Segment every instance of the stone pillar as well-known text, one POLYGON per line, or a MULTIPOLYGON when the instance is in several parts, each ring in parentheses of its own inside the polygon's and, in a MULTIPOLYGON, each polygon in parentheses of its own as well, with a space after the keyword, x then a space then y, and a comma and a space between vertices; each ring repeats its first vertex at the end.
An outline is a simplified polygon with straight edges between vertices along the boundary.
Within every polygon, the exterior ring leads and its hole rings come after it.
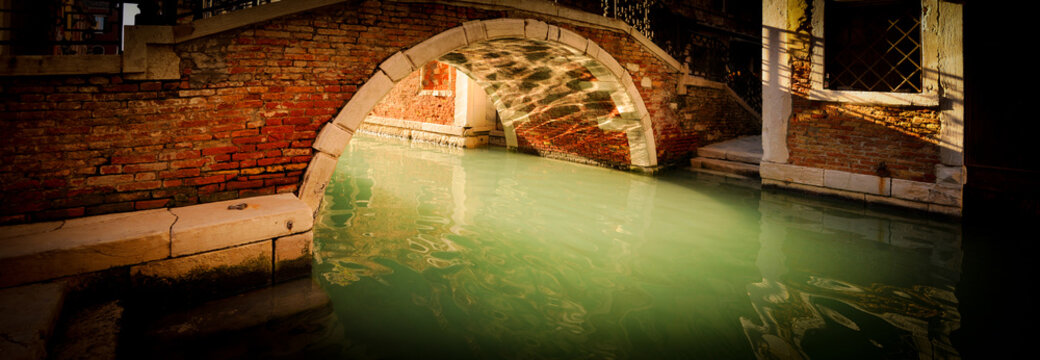
POLYGON ((788 0, 763 0, 762 51, 762 76, 763 80, 762 99, 762 122, 763 161, 783 164, 788 162, 787 135, 787 120, 792 111, 791 84, 791 72, 787 50, 788 26, 788 0))
POLYGON ((488 133, 495 128, 495 118, 496 112, 493 102, 489 100, 487 93, 477 82, 460 71, 456 69, 455 96, 455 105, 454 126, 465 128, 466 147, 473 147, 486 145, 488 141, 488 133))

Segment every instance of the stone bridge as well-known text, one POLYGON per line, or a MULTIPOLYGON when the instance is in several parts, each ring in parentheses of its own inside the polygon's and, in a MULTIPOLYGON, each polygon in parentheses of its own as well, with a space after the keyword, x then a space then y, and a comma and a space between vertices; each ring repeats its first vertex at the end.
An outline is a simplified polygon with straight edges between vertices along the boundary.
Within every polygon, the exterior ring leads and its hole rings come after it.
POLYGON ((613 167, 649 171, 687 159, 699 145, 760 131, 760 117, 722 84, 690 76, 681 64, 624 22, 539 1, 368 1, 304 0, 274 3, 180 25, 128 27, 123 55, 5 57, 0 79, 0 130, 3 134, 0 203, 4 203, 0 224, 35 222, 109 213, 174 207, 280 193, 293 193, 316 212, 339 155, 372 108, 397 82, 433 59, 448 63, 472 77, 492 98, 511 146, 546 153, 562 154, 613 167))

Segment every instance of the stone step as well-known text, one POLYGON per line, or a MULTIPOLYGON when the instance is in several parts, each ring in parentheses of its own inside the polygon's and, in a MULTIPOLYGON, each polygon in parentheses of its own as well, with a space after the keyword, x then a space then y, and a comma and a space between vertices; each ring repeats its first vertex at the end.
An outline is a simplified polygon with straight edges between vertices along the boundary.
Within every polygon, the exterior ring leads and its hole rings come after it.
POLYGON ((760 136, 747 136, 705 146, 698 149, 697 153, 698 157, 726 160, 754 164, 759 164, 763 155, 760 136))
POLYGON ((0 358, 7 359, 43 359, 47 357, 47 343, 51 336, 59 319, 65 299, 67 288, 65 282, 51 282, 14 287, 0 290, 0 358))
POLYGON ((759 167, 758 165, 741 162, 716 159, 710 158, 698 157, 690 159, 691 168, 695 170, 707 170, 715 172, 731 174, 751 178, 759 178, 759 167))
POLYGON ((103 303, 87 305, 71 310, 60 323, 51 344, 49 359, 116 359, 124 309, 118 300, 112 300, 103 303))
POLYGON ((126 328, 120 353, 132 358, 163 358, 187 359, 203 355, 220 354, 219 358, 261 358, 274 357, 278 354, 301 354, 310 346, 328 338, 328 333, 337 329, 338 322, 332 309, 331 300, 322 288, 312 278, 304 278, 218 300, 214 300, 181 311, 131 314, 138 323, 134 329, 126 328))

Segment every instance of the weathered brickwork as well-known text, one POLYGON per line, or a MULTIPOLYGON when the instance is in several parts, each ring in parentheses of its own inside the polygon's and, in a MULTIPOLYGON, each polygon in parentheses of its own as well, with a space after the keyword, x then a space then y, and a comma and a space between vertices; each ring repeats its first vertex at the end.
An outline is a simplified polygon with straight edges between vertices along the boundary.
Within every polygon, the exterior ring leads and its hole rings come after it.
POLYGON ((794 114, 790 119, 788 130, 788 146, 791 151, 789 160, 791 164, 925 182, 935 182, 935 164, 939 163, 939 149, 938 140, 939 121, 937 112, 929 109, 899 108, 799 101, 795 101, 794 114))
POLYGON ((367 2, 331 7, 274 20, 177 45, 175 50, 182 60, 182 78, 177 81, 128 81, 119 76, 66 76, 1 78, 0 130, 4 135, 0 176, 2 182, 0 223, 28 222, 198 203, 296 190, 312 153, 310 146, 319 128, 330 120, 387 56, 470 19, 503 17, 504 13, 424 4, 396 5, 367 2))
MULTIPOLYGON (((0 132, 6 137, 0 146, 0 223, 30 222, 154 208, 179 206, 266 194, 296 191, 313 153, 311 146, 319 130, 333 118, 387 57, 467 21, 502 18, 540 18, 525 12, 474 9, 433 4, 365 2, 346 3, 272 20, 175 45, 174 51, 181 59, 181 78, 168 81, 132 81, 120 76, 90 76, 0 77, 0 132)), ((676 162, 690 155, 700 141, 694 132, 682 131, 681 115, 668 106, 676 101, 676 73, 627 34, 542 20, 569 29, 596 42, 622 64, 638 64, 639 71, 629 71, 638 89, 650 113, 660 165, 676 162)), ((526 144, 536 149, 551 150, 564 138, 540 139, 529 136, 526 144)), ((567 152, 591 152, 625 144, 624 137, 602 142, 602 148, 571 149, 567 152)), ((568 135, 577 138, 589 135, 576 131, 568 135)))
POLYGON ((652 120, 658 160, 658 164, 665 165, 679 162, 689 158, 699 144, 695 134, 682 132, 679 123, 680 116, 668 105, 674 102, 679 79, 675 70, 648 51, 640 44, 626 35, 606 30, 569 26, 562 23, 560 26, 571 30, 595 42, 623 65, 634 64, 638 66, 638 71, 627 70, 635 83, 652 120), (648 78, 649 87, 643 86, 644 78, 648 78))
POLYGON ((939 110, 931 108, 858 105, 807 100, 811 85, 810 75, 813 68, 809 16, 800 17, 802 24, 791 37, 788 47, 791 57, 793 106, 788 125, 787 141, 790 164, 917 181, 935 182, 935 165, 940 162, 939 132, 940 128, 939 110))
MULTIPOLYGON (((439 94, 429 94, 420 92, 425 88, 421 85, 420 72, 416 71, 396 84, 372 111, 371 115, 390 118, 446 125, 454 123, 455 98, 451 92, 439 94)), ((454 81, 449 81, 452 91, 454 86, 454 81)), ((441 86, 447 89, 448 85, 441 86)))
POLYGON ((670 131, 676 133, 683 134, 682 140, 687 142, 683 146, 695 148, 747 135, 757 135, 761 133, 761 119, 739 104, 735 98, 724 89, 708 87, 691 87, 687 87, 687 94, 677 96, 675 100, 677 113, 680 118, 677 129, 670 131))

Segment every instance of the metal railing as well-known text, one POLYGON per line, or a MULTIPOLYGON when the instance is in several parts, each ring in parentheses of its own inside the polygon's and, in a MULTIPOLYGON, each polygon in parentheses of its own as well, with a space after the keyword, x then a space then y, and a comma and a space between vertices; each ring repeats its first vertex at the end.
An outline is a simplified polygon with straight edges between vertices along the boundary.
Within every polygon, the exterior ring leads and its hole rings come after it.
POLYGON ((896 92, 922 92, 921 37, 921 10, 919 2, 904 2, 863 5, 849 5, 838 2, 828 3, 826 7, 825 38, 825 87, 829 89, 896 92))
POLYGON ((122 0, 57 0, 15 1, 0 1, 0 56, 19 55, 88 55, 117 54, 121 52, 122 24, 122 0))
POLYGON ((281 0, 197 0, 193 1, 182 1, 188 4, 190 11, 184 12, 178 14, 178 20, 188 19, 197 20, 257 6, 280 1, 281 0))

